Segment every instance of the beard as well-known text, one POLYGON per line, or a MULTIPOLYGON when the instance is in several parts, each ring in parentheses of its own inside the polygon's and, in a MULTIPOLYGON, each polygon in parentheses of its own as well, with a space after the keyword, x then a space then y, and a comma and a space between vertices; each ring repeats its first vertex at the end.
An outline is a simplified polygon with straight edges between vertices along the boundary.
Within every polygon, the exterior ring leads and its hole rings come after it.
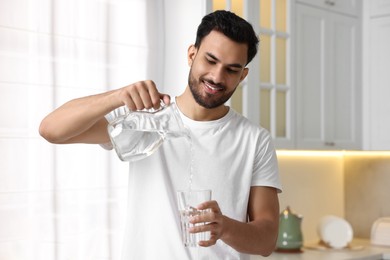
POLYGON ((192 68, 191 68, 189 73, 188 80, 188 84, 191 92, 195 101, 201 106, 208 109, 213 109, 225 104, 230 98, 233 94, 235 90, 234 88, 233 91, 229 92, 225 92, 226 87, 220 84, 216 84, 212 81, 206 79, 202 77, 198 80, 196 80, 192 74, 192 68), (218 86, 219 87, 221 87, 224 94, 218 96, 207 93, 203 94, 201 93, 201 89, 200 84, 204 81, 206 81, 218 86))

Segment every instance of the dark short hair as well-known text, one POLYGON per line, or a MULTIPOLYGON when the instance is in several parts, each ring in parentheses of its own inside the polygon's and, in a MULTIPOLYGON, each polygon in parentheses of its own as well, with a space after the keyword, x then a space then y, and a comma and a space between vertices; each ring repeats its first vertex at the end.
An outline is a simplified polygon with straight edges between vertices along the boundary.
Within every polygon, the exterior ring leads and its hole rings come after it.
POLYGON ((221 10, 217 10, 203 17, 201 22, 198 27, 196 36, 195 47, 199 48, 200 45, 203 38, 206 36, 213 30, 219 31, 232 40, 239 43, 246 43, 248 47, 247 58, 247 64, 254 58, 256 54, 259 41, 257 36, 251 24, 242 18, 233 13, 229 11, 221 10))

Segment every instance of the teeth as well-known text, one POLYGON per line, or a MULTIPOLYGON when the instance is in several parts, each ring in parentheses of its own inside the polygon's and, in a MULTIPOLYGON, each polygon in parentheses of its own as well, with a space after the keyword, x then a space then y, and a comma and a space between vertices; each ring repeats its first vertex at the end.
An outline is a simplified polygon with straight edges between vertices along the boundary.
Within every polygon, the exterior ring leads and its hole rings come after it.
POLYGON ((206 82, 205 81, 205 85, 209 88, 215 91, 219 90, 221 88, 213 87, 206 82))

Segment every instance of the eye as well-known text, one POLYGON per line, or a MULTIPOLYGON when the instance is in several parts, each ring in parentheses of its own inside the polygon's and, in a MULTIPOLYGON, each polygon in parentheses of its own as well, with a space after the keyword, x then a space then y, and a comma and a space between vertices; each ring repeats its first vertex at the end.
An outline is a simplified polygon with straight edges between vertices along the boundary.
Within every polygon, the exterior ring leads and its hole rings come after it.
POLYGON ((210 64, 215 64, 217 63, 213 60, 206 58, 206 61, 210 64))
POLYGON ((240 72, 238 70, 230 69, 232 68, 228 68, 226 69, 229 74, 234 74, 240 72))

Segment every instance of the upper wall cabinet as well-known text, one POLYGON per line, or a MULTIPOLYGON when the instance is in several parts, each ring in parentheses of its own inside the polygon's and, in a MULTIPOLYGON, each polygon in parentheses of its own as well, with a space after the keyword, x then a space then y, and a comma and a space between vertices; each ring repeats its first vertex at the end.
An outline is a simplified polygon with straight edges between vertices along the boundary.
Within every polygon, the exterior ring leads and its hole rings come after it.
POLYGON ((365 8, 363 9, 367 15, 371 18, 375 18, 374 19, 379 16, 389 16, 390 14, 390 1, 388 0, 371 0, 366 2, 370 2, 368 3, 363 3, 365 6, 365 8))
POLYGON ((356 0, 214 0, 204 2, 208 13, 217 9, 230 10, 250 21, 259 34, 260 42, 259 53, 249 65, 250 72, 246 80, 239 85, 237 90, 229 102, 232 107, 252 121, 265 127, 272 133, 277 149, 343 149, 390 150, 390 103, 387 99, 390 95, 390 50, 390 2, 385 0, 360 1, 356 0))
POLYGON ((346 3, 355 1, 341 1, 345 5, 331 4, 320 1, 300 1, 296 4, 295 45, 296 56, 295 54, 296 98, 296 148, 301 149, 359 149, 361 145, 361 118, 359 97, 361 92, 360 74, 361 54, 359 21, 357 17, 342 13, 346 3), (336 11, 330 11, 333 7, 336 11))
POLYGON ((363 114, 364 119, 363 130, 364 143, 362 147, 366 150, 390 150, 390 101, 389 103, 390 92, 390 1, 386 0, 373 0, 371 1, 364 1, 363 26, 364 26, 363 35, 364 48, 363 53, 363 103, 364 107, 363 114))
POLYGON ((298 3, 302 3, 311 6, 323 9, 328 11, 355 16, 361 15, 360 14, 361 7, 359 1, 360 0, 297 0, 298 3))

